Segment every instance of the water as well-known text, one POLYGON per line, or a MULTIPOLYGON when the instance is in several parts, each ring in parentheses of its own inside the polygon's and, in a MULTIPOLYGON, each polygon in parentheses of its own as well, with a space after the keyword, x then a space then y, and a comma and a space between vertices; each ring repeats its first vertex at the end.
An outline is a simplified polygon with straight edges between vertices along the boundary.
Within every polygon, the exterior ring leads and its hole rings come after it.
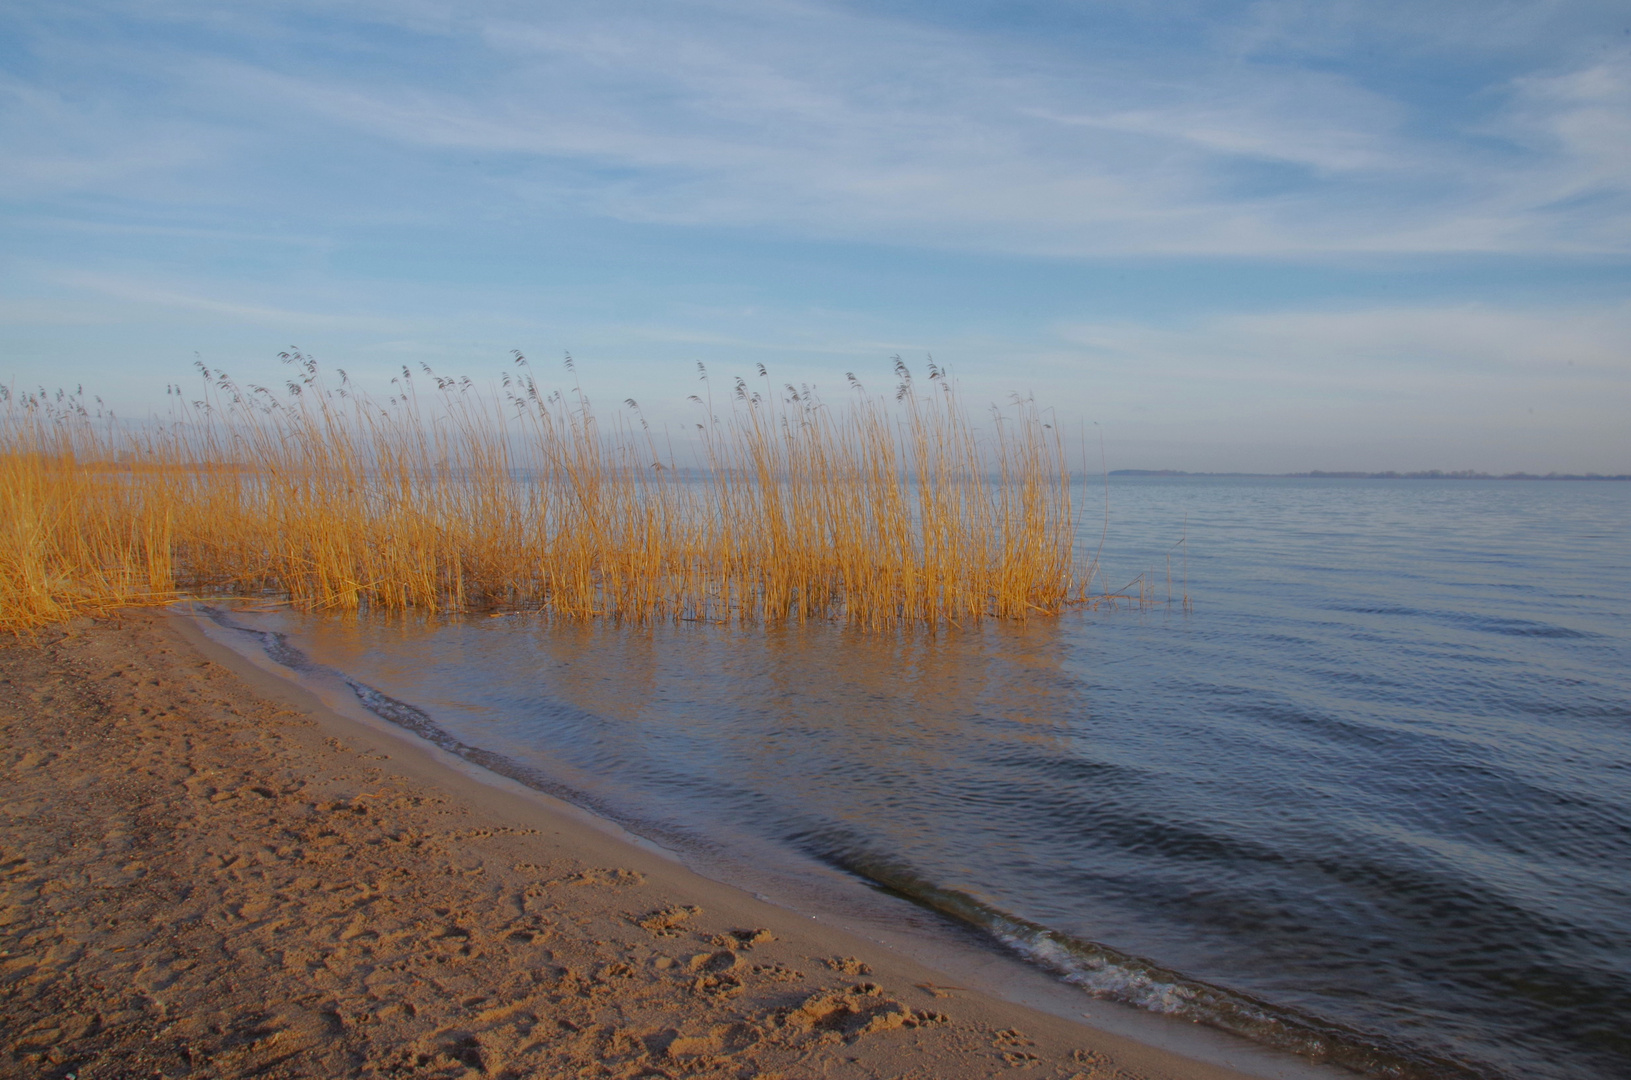
POLYGON ((750 884, 796 883, 803 902, 845 904, 841 882, 857 879, 957 919, 1089 992, 1193 1019, 1381 1077, 1612 1077, 1631 1075, 1631 483, 1138 478, 1113 480, 1104 584, 1154 569, 1164 598, 1169 547, 1187 534, 1172 563, 1176 599, 1186 574, 1194 608, 1076 612, 1054 621, 878 637, 826 625, 749 630, 691 624, 638 629, 475 618, 413 628, 285 616, 273 622, 304 652, 351 675, 365 696, 485 761, 593 808, 750 884))

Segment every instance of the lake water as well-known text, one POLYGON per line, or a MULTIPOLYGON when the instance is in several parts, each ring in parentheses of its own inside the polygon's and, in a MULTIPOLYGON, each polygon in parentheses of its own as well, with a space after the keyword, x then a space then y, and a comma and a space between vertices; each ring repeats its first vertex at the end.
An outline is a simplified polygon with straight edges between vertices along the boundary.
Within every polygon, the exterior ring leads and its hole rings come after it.
POLYGON ((825 624, 754 630, 693 624, 634 629, 481 617, 407 627, 296 616, 258 617, 270 643, 346 673, 377 708, 492 766, 597 810, 733 879, 813 905, 854 903, 845 883, 941 913, 1090 993, 1209 1024, 1377 1076, 1602 1078, 1631 1076, 1631 483, 1113 478, 1100 584, 1114 587, 1149 569, 1164 600, 1172 545, 1173 605, 1084 611, 1024 624, 876 636, 825 624))

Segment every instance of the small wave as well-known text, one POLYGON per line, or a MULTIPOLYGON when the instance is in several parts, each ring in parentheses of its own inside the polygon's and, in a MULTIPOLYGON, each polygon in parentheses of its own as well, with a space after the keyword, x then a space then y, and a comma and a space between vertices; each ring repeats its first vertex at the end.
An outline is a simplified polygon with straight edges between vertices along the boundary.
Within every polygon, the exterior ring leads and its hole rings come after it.
POLYGON ((1469 616, 1460 613, 1428 610, 1396 605, 1361 605, 1337 603, 1321 604, 1322 609, 1353 614, 1388 616, 1404 618, 1422 618, 1464 629, 1510 636, 1571 640, 1593 638, 1600 635, 1540 621, 1492 616, 1469 616))
POLYGON ((1140 957, 1065 934, 994 907, 960 891, 936 886, 890 860, 861 855, 832 860, 887 892, 976 928, 1019 956, 1093 995, 1221 1030, 1320 1062, 1334 1064, 1380 1080, 1487 1080, 1488 1074, 1456 1061, 1402 1047, 1389 1046, 1353 1029, 1182 975, 1140 957))
POLYGON ((1556 639, 1587 639, 1598 635, 1552 624, 1529 620, 1489 617, 1459 620, 1462 625, 1484 632, 1513 636, 1556 639))
POLYGON ((1428 616, 1432 613, 1415 608, 1395 605, 1367 605, 1336 603, 1320 604, 1321 609, 1353 614, 1398 616, 1403 617, 1428 616))

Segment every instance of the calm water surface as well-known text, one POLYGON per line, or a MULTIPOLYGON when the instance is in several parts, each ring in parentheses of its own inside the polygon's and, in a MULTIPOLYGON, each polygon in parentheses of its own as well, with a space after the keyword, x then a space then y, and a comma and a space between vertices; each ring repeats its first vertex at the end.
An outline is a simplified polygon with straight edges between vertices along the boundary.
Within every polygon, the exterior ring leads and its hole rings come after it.
MULTIPOLYGON (((1631 483, 1113 479, 1103 586, 1154 569, 1164 597, 1168 548, 1186 532, 1192 609, 1096 611, 1021 626, 877 637, 826 625, 752 631, 690 624, 649 629, 539 625, 505 617, 409 628, 287 617, 278 625, 305 653, 420 711, 456 740, 520 763, 532 778, 669 844, 744 864, 819 862, 963 920, 1090 992, 1195 1019, 1384 1076, 1631 1077, 1631 483)), ((1187 572, 1181 546, 1172 562, 1176 595, 1187 572)))

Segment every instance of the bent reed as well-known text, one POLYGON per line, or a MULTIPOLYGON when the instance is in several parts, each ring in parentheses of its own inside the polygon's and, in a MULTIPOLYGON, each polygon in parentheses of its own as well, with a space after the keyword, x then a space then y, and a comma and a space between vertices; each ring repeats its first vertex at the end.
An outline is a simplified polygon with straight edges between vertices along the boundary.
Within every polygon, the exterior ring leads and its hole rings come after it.
POLYGON ((205 399, 177 405, 170 420, 130 429, 97 412, 82 394, 5 394, 0 444, 0 628, 18 631, 122 607, 209 596, 276 597, 304 608, 395 613, 530 611, 572 619, 740 621, 839 619, 866 629, 1050 616, 1086 599, 1091 570, 1073 558, 1076 523, 1062 442, 1033 401, 1017 399, 978 433, 942 370, 930 363, 927 393, 897 357, 895 402, 867 395, 851 374, 852 392, 840 407, 827 406, 807 387, 757 390, 738 378, 723 411, 697 396, 696 466, 680 469, 631 401, 604 427, 581 390, 541 394, 524 357, 492 392, 422 369, 436 390, 424 392, 406 367, 383 403, 356 390, 342 370, 331 388, 309 356, 282 353, 296 374, 283 393, 237 383, 203 366, 205 399))

